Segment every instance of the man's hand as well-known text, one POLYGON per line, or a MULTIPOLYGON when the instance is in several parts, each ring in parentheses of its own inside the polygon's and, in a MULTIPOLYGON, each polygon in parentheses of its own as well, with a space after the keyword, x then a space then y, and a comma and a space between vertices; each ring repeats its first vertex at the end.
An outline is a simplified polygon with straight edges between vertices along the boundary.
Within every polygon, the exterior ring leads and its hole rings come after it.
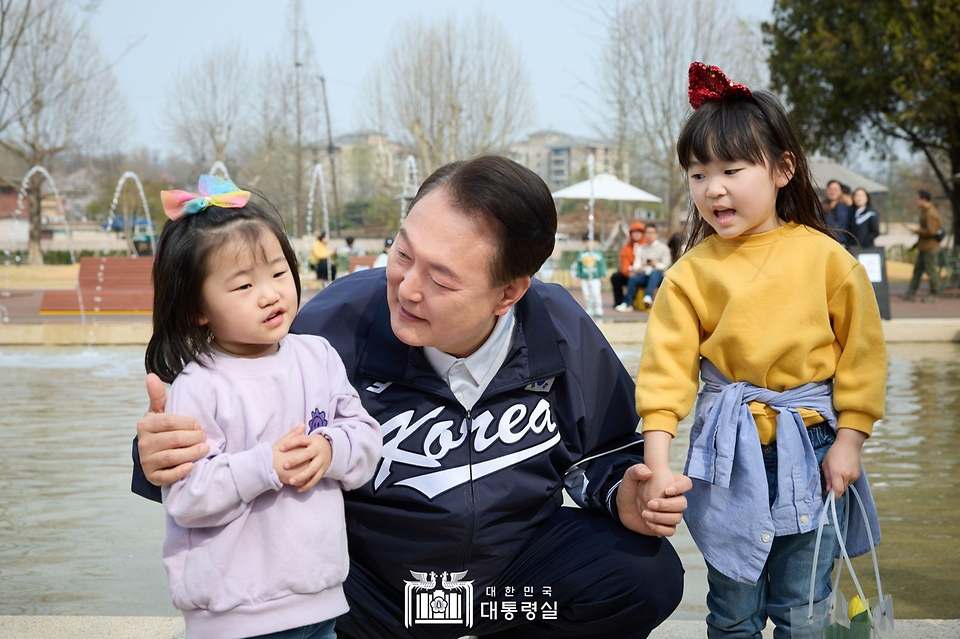
POLYGON ((137 424, 138 448, 141 466, 148 481, 157 486, 173 483, 184 477, 193 467, 193 462, 209 453, 209 446, 205 442, 206 436, 197 422, 190 418, 164 413, 166 399, 164 383, 153 373, 147 375, 146 385, 150 403, 149 410, 137 424))
POLYGON ((329 468, 332 458, 332 447, 329 440, 324 435, 303 435, 305 425, 301 424, 274 444, 274 466, 283 483, 298 487, 298 492, 303 492, 312 488, 321 480, 329 468), (279 456, 281 468, 277 468, 279 456))
POLYGON ((675 475, 672 482, 668 483, 664 491, 665 497, 659 497, 651 500, 646 504, 642 503, 643 484, 653 479, 653 472, 645 464, 636 464, 626 470, 617 494, 617 506, 621 523, 629 529, 641 534, 660 537, 673 535, 682 518, 682 513, 687 507, 686 499, 682 494, 692 489, 692 481, 684 475, 675 475))

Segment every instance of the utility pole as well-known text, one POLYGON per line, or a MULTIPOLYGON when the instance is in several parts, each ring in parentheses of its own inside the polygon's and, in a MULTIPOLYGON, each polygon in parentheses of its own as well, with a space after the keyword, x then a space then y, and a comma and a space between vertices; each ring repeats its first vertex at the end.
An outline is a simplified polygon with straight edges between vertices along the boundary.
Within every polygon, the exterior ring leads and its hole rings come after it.
POLYGON ((295 229, 297 235, 301 235, 305 227, 305 216, 302 210, 302 103, 301 82, 301 66, 299 42, 301 26, 301 4, 299 0, 295 0, 294 5, 293 31, 294 39, 295 89, 296 147, 295 156, 296 160, 295 187, 296 224, 295 229))
POLYGON ((331 181, 333 190, 336 237, 340 237, 341 233, 340 214, 340 208, 337 184, 337 175, 335 167, 335 147, 332 140, 331 124, 330 120, 326 88, 324 75, 320 75, 319 78, 321 84, 325 114, 328 139, 328 144, 327 148, 331 171, 331 181))

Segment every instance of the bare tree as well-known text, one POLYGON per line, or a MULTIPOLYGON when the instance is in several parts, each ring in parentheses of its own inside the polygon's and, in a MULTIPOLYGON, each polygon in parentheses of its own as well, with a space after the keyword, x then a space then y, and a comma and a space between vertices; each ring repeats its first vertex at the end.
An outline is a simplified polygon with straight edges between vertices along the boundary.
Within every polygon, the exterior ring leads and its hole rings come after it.
MULTIPOLYGON (((66 151, 97 152, 117 145, 124 134, 129 122, 125 103, 112 70, 102 59, 97 45, 92 39, 86 22, 79 19, 66 4, 51 0, 34 2, 35 13, 27 22, 14 60, 10 68, 6 89, 11 93, 11 103, 21 105, 0 140, 0 144, 31 166, 38 165, 50 166, 58 156, 66 151)), ((30 264, 42 263, 40 244, 41 225, 39 183, 35 181, 30 187, 30 227, 28 243, 30 264)))
POLYGON ((519 52, 496 20, 479 11, 470 18, 459 21, 452 17, 432 24, 416 21, 403 24, 384 56, 367 79, 366 95, 380 97, 370 108, 374 113, 367 119, 376 122, 378 111, 385 115, 389 132, 414 149, 425 174, 451 161, 486 152, 505 150, 531 121, 533 112, 529 78, 519 52))
POLYGON ((632 152, 631 173, 663 195, 670 212, 671 227, 677 228, 686 206, 686 188, 674 148, 684 119, 689 110, 687 95, 687 70, 691 62, 698 60, 719 66, 740 82, 755 86, 763 82, 765 57, 759 29, 737 18, 721 0, 634 0, 627 4, 617 6, 606 14, 607 36, 603 57, 599 63, 597 90, 608 125, 600 131, 615 139, 623 152, 632 152))
POLYGON ((23 105, 14 103, 13 96, 7 86, 10 70, 16 57, 22 41, 24 32, 31 19, 36 19, 38 13, 30 0, 17 4, 14 0, 0 0, 0 132, 6 129, 12 119, 18 115, 23 105))
POLYGON ((172 138, 193 162, 205 168, 217 160, 226 160, 234 142, 237 128, 246 114, 248 66, 246 56, 237 44, 230 44, 210 52, 173 80, 167 92, 166 124, 172 138))

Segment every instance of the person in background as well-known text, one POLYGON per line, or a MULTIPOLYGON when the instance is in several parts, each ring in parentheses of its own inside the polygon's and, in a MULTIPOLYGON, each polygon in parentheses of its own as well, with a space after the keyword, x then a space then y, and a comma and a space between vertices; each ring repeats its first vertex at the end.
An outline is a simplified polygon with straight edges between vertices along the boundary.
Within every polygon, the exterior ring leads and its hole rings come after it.
POLYGON ((942 227, 942 220, 938 211, 931 201, 930 193, 924 190, 919 190, 917 200, 917 205, 919 209, 919 226, 910 228, 911 232, 917 234, 918 238, 916 246, 918 253, 909 287, 903 298, 911 302, 916 301, 916 294, 919 289, 924 272, 928 276, 930 287, 930 294, 921 299, 926 303, 936 303, 940 294, 939 262, 940 240, 936 238, 942 227))
POLYGON ((652 223, 648 223, 644 231, 646 243, 637 250, 633 270, 634 274, 629 278, 627 290, 622 303, 615 308, 619 312, 632 312, 634 299, 639 289, 644 287, 645 291, 642 301, 645 309, 651 308, 657 290, 663 281, 664 273, 673 263, 670 248, 659 239, 658 228, 652 223))
POLYGON ((851 188, 847 185, 841 183, 841 203, 845 205, 848 209, 848 210, 852 212, 854 203, 853 204, 853 200, 851 188))
POLYGON ((619 255, 619 269, 612 274, 610 279, 612 285, 615 308, 623 303, 624 291, 629 279, 634 273, 635 253, 645 243, 644 232, 644 224, 636 220, 629 226, 629 237, 626 244, 622 248, 619 255))
POLYGON ((355 238, 351 236, 347 236, 345 239, 345 244, 336 250, 337 255, 338 257, 365 256, 366 253, 362 246, 355 244, 355 238))
POLYGON ((872 208, 869 195, 864 188, 856 188, 852 196, 854 207, 850 220, 850 230, 860 248, 869 248, 874 246, 874 242, 880 233, 878 214, 872 208))
POLYGON ((387 238, 384 243, 384 247, 381 253, 377 255, 373 264, 372 268, 384 267, 387 265, 389 252, 394 242, 394 238, 387 238))
POLYGON ((603 253, 593 248, 593 241, 588 233, 583 234, 584 250, 578 254, 576 261, 571 266, 571 271, 574 277, 579 279, 581 288, 584 298, 584 308, 591 317, 603 317, 604 313, 601 295, 601 283, 606 274, 606 265, 603 253))
POLYGON ((844 186, 837 180, 832 180, 827 183, 826 194, 827 199, 822 204, 822 209, 826 224, 831 233, 843 246, 847 247, 850 242, 849 228, 850 224, 851 211, 849 206, 843 202, 844 192, 844 186))
POLYGON ((318 281, 325 282, 333 281, 336 277, 336 264, 330 259, 331 255, 326 240, 326 233, 322 231, 318 233, 317 238, 313 243, 311 249, 310 257, 308 262, 315 272, 318 281))

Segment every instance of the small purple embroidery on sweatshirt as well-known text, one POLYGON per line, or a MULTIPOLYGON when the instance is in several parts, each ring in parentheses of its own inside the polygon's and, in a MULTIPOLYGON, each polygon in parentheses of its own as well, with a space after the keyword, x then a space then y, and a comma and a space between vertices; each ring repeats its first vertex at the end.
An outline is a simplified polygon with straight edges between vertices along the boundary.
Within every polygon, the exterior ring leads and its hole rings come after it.
POLYGON ((308 425, 307 434, 311 434, 318 429, 327 426, 327 420, 325 416, 325 412, 318 409, 313 409, 311 416, 311 419, 308 425))

